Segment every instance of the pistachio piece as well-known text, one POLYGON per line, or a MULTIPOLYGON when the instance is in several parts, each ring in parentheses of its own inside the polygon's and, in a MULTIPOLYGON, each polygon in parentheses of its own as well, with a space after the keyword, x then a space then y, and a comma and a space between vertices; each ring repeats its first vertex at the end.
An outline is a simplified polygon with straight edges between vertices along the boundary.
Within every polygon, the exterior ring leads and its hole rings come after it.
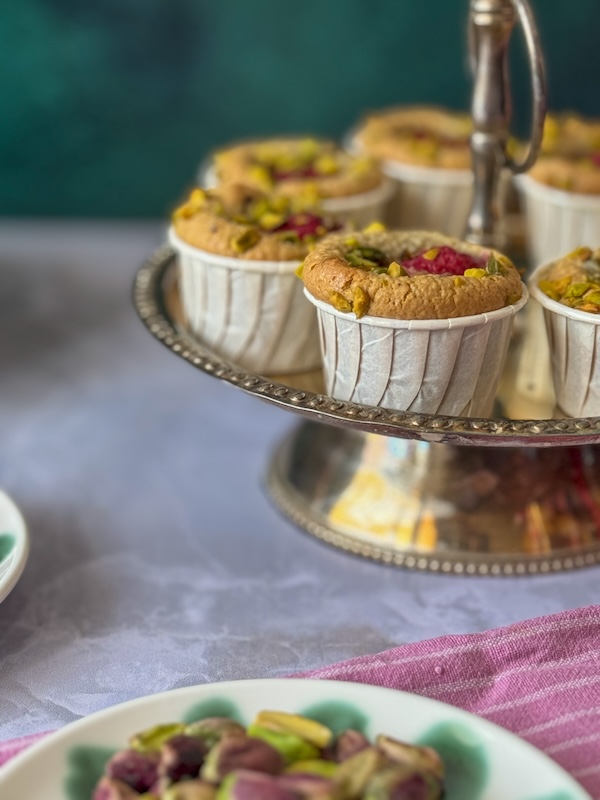
POLYGON ((575 249, 566 256, 567 260, 568 259, 580 260, 585 261, 591 258, 592 254, 592 250, 588 247, 583 246, 575 249))
POLYGON ((255 719, 254 724, 285 733, 294 733, 319 748, 325 748, 331 741, 334 735, 329 728, 319 722, 304 716, 283 712, 265 710, 260 712, 255 719))
POLYGON ((105 776, 125 783, 139 793, 149 790, 154 784, 158 777, 159 754, 154 751, 141 753, 133 749, 127 749, 118 752, 109 760, 105 768, 105 776))
POLYGON ((575 298, 583 296, 589 289, 593 288, 592 284, 588 282, 579 282, 570 284, 563 295, 567 298, 575 298))
POLYGON ((267 230, 272 230, 282 225, 285 221, 285 214, 267 211, 260 216, 258 221, 261 227, 267 230))
POLYGON ((587 303, 591 303, 596 305, 600 304, 600 290, 593 290, 588 292, 584 295, 584 299, 587 303))
POLYGON ((171 781, 178 781, 183 778, 194 778, 198 775, 208 749, 204 741, 197 737, 184 734, 177 734, 169 739, 162 745, 160 753, 160 761, 158 769, 159 775, 171 781))
POLYGON ((98 782, 91 800, 139 800, 140 794, 124 782, 117 779, 104 777, 98 782))
POLYGON ((369 740, 360 732, 353 729, 346 729, 338 736, 332 749, 332 756, 336 762, 341 762, 370 746, 369 740))
POLYGON ((328 778, 333 777, 337 770, 338 765, 334 762, 318 758, 294 761, 285 769, 284 774, 301 773, 311 775, 316 775, 328 778))
POLYGON ((370 778, 378 771, 389 763, 387 758, 376 746, 369 746, 341 763, 333 779, 340 788, 344 797, 350 800, 361 797, 370 778))
POLYGON ((319 752, 318 748, 304 738, 296 734, 283 731, 275 730, 253 723, 248 727, 247 732, 249 736, 264 740, 278 751, 287 765, 297 761, 318 758, 319 752))
POLYGON ((462 276, 454 276, 453 281, 454 286, 458 287, 466 285, 466 282, 462 276))
POLYGON ((368 234, 371 233, 384 232, 386 231, 386 227, 382 222, 374 221, 364 228, 363 232, 368 234))
POLYGON ((225 779, 217 791, 216 800, 298 800, 298 796, 293 792, 280 784, 277 778, 264 773, 240 769, 230 773, 225 779))
POLYGON ((504 268, 498 259, 491 253, 486 264, 486 270, 488 273, 493 275, 504 274, 505 271, 504 268))
POLYGON ((234 770, 245 769, 272 774, 280 772, 283 767, 283 758, 277 750, 265 741, 247 736, 225 736, 211 748, 206 757, 201 772, 202 779, 213 783, 217 783, 234 770))
POLYGON ((408 273, 402 265, 395 261, 390 263, 387 269, 388 274, 393 277, 401 277, 407 276, 408 273))
POLYGON ((303 262, 295 269, 295 275, 302 280, 304 268, 304 262, 303 262))
POLYGON ((344 240, 344 245, 350 248, 356 248, 360 246, 360 242, 359 241, 356 237, 352 236, 353 237, 349 237, 344 240))
POLYGON ((186 780, 175 784, 167 789, 161 796, 161 800, 215 800, 217 792, 217 788, 211 784, 200 780, 186 780))
POLYGON ((439 252, 439 248, 432 248, 421 254, 423 258, 428 261, 433 261, 438 256, 439 252))
POLYGON ((479 268, 468 268, 463 272, 464 277, 470 277, 480 279, 486 276, 487 273, 485 269, 479 268))
POLYGON ((315 160, 314 164, 314 168, 317 173, 321 175, 331 175, 337 173, 339 170, 339 166, 335 157, 331 155, 323 155, 315 160))
POLYGON ((341 293, 336 291, 332 291, 329 296, 329 303, 335 308, 339 311, 346 313, 352 311, 352 305, 341 293))
POLYGON ((237 253, 243 253, 255 245, 260 239, 260 233, 254 228, 248 228, 232 238, 230 243, 233 250, 237 253))
POLYGON ((438 778, 442 779, 444 774, 444 765, 438 753, 432 748, 425 746, 419 746, 406 743, 382 734, 377 736, 376 743, 383 753, 395 762, 418 769, 425 769, 435 774, 438 778))
POLYGON ((267 190, 272 188, 273 184, 273 180, 269 170, 262 165, 256 164, 249 169, 249 176, 254 183, 267 190))
POLYGON ((313 774, 299 773, 291 774, 287 773, 277 778, 277 783, 286 789, 293 792, 296 798, 302 798, 302 800, 342 800, 338 786, 334 781, 325 777, 313 774))
POLYGON ((159 751, 163 743, 175 735, 184 732, 185 726, 183 723, 170 723, 152 727, 136 734, 130 738, 129 743, 131 748, 140 753, 146 753, 159 751))
POLYGON ((373 776, 368 782, 363 796, 364 800, 440 800, 443 794, 442 782, 434 775, 425 771, 420 771, 405 765, 396 765, 382 770, 373 776))
POLYGON ((370 306, 370 297, 366 291, 360 286, 354 286, 353 310, 357 318, 360 318, 367 314, 370 306))
POLYGON ((233 719, 226 717, 207 717, 198 721, 189 724, 185 726, 184 733, 190 736, 196 737, 204 741, 208 748, 217 742, 224 736, 245 735, 245 728, 233 719))

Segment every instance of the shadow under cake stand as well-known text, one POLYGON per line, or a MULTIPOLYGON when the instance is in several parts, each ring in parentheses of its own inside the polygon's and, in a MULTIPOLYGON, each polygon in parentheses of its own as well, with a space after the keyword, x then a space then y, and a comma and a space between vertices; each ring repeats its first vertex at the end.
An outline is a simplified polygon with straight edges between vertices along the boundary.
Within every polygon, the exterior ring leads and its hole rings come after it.
POLYGON ((485 419, 417 414, 339 401, 323 393, 322 375, 317 372, 267 378, 247 372, 213 352, 188 333, 180 305, 175 252, 167 247, 156 252, 140 269, 135 280, 134 301, 137 312, 153 336, 194 367, 259 398, 294 412, 304 419, 281 443, 273 455, 266 481, 271 498, 286 516, 307 532, 329 544, 358 555, 407 568, 457 574, 490 575, 531 575, 579 568, 600 562, 600 447, 600 418, 551 418, 547 406, 517 392, 517 377, 525 330, 517 326, 498 394, 495 416, 485 419), (526 412, 530 418, 512 418, 526 412))

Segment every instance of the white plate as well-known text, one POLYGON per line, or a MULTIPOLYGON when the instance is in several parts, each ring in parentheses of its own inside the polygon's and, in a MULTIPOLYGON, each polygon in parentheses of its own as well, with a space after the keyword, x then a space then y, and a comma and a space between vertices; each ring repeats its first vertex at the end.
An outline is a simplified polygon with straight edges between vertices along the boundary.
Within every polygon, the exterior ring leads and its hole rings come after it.
POLYGON ((18 509, 7 495, 0 491, 0 603, 4 600, 15 586, 23 570, 28 557, 29 545, 27 530, 23 519, 18 509))
POLYGON ((175 690, 127 702, 91 715, 67 726, 18 756, 0 771, 0 797, 4 800, 90 800, 92 788, 107 757, 115 750, 124 747, 130 734, 159 723, 181 720, 190 721, 209 715, 227 714, 247 724, 259 710, 268 708, 304 713, 337 728, 361 727, 370 738, 381 732, 410 741, 430 744, 439 750, 446 764, 447 778, 445 800, 590 800, 589 795, 553 761, 535 748, 502 728, 451 706, 416 695, 356 683, 291 679, 277 679, 217 683, 175 690))

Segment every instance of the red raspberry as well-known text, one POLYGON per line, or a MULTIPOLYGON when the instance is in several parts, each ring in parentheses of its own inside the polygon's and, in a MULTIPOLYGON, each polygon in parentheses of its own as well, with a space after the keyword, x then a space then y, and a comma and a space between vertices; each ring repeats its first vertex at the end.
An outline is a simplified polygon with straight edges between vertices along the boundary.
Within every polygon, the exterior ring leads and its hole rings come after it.
POLYGON ((409 259, 402 260, 402 265, 410 275, 421 273, 426 273, 440 275, 444 274, 457 275, 462 275, 467 268, 484 266, 484 261, 476 260, 473 256, 461 253, 448 246, 442 246, 438 248, 431 248, 409 259), (425 258, 424 254, 433 255, 433 258, 425 258))

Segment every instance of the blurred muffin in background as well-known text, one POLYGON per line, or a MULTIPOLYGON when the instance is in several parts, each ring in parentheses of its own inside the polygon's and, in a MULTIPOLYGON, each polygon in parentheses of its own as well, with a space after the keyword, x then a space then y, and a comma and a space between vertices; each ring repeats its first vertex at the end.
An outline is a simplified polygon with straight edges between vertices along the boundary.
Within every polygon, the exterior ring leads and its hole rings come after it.
POLYGON ((534 266, 548 262, 577 247, 582 240, 597 248, 600 244, 600 119, 587 119, 573 112, 558 113, 546 116, 541 154, 529 173, 516 177, 516 184, 522 196, 530 260, 534 266))
POLYGON ((187 201, 174 212, 169 239, 179 257, 181 297, 188 327, 204 344, 248 371, 266 374, 301 372, 317 368, 321 362, 315 309, 305 298, 295 272, 311 246, 328 233, 341 227, 339 223, 315 207, 307 208, 298 198, 274 197, 247 186, 230 184, 208 190, 194 189, 187 201))
POLYGON ((396 192, 389 219, 390 225, 405 229, 436 230, 448 235, 460 237, 464 234, 471 206, 473 181, 471 167, 470 139, 472 124, 468 114, 431 106, 408 106, 393 108, 370 114, 356 127, 349 140, 351 151, 379 158, 383 172, 395 182, 396 192))
POLYGON ((351 155, 332 141, 313 138, 289 137, 245 142, 220 149, 213 154, 201 178, 202 185, 242 184, 279 196, 303 198, 305 203, 319 203, 325 213, 332 214, 342 223, 360 228, 385 217, 387 204, 393 192, 393 187, 383 174, 375 160, 368 156, 351 155))

